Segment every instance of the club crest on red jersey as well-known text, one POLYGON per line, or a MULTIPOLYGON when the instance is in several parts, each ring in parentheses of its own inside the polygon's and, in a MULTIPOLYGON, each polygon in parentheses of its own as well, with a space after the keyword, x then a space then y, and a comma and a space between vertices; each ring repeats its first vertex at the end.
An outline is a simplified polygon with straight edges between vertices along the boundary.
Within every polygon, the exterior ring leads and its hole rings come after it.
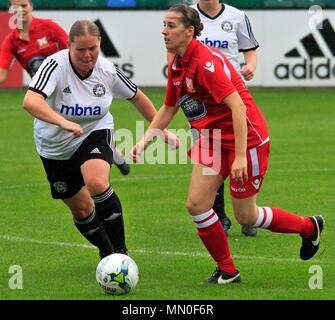
POLYGON ((46 36, 43 37, 38 39, 37 38, 37 42, 40 49, 43 49, 49 47, 49 44, 46 36))
POLYGON ((189 78, 185 77, 187 78, 185 78, 186 88, 189 93, 194 93, 196 92, 193 85, 193 80, 189 78))

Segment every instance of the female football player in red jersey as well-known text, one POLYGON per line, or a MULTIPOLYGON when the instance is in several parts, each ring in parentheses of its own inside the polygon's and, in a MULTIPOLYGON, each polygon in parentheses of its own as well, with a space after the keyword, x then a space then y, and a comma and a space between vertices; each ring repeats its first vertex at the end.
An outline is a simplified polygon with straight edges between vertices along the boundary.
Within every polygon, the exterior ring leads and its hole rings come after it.
POLYGON ((320 235, 324 225, 323 216, 302 217, 278 208, 257 206, 256 199, 268 167, 269 147, 269 140, 266 122, 260 110, 246 88, 240 75, 222 53, 196 40, 202 29, 202 24, 196 10, 185 5, 174 5, 168 11, 164 20, 164 27, 162 32, 167 50, 172 51, 175 55, 168 68, 168 81, 165 102, 151 123, 143 138, 130 152, 135 162, 158 130, 167 127, 180 107, 191 125, 200 132, 200 137, 188 153, 194 162, 186 206, 194 221, 198 230, 198 234, 217 266, 214 273, 205 283, 224 284, 241 281, 240 275, 232 259, 224 229, 212 207, 217 189, 229 175, 230 181, 230 192, 235 216, 239 224, 268 229, 273 232, 288 233, 297 233, 303 238, 300 253, 301 259, 307 260, 313 257, 319 248, 320 235))
POLYGON ((10 69, 17 59, 24 69, 32 76, 35 74, 38 68, 46 57, 62 49, 67 48, 68 34, 56 23, 49 19, 42 19, 33 17, 33 5, 32 0, 11 0, 10 4, 16 12, 17 18, 17 28, 12 30, 3 41, 0 53, 0 83, 6 82, 10 69))

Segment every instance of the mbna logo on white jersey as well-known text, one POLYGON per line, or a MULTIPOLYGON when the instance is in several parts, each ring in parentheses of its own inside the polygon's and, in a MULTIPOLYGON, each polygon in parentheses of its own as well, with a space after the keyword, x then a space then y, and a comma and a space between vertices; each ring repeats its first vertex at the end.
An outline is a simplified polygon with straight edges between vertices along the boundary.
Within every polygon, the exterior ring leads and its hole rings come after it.
POLYGON ((101 107, 99 106, 93 106, 95 107, 87 106, 81 106, 78 104, 74 105, 76 106, 72 106, 62 105, 60 112, 62 114, 68 116, 97 116, 101 115, 101 107))
POLYGON ((282 80, 288 80, 292 78, 299 80, 310 80, 314 79, 329 80, 333 77, 335 78, 335 32, 328 18, 326 19, 318 25, 318 34, 311 33, 301 39, 300 38, 300 43, 305 53, 304 55, 299 48, 294 48, 288 51, 285 55, 286 58, 290 59, 289 63, 280 63, 275 66, 274 73, 276 78, 282 80), (328 48, 329 53, 325 52, 321 48, 328 48))
POLYGON ((228 48, 229 44, 229 42, 225 40, 222 41, 222 40, 211 39, 207 37, 203 40, 201 40, 201 42, 212 47, 219 49, 224 49, 228 48))

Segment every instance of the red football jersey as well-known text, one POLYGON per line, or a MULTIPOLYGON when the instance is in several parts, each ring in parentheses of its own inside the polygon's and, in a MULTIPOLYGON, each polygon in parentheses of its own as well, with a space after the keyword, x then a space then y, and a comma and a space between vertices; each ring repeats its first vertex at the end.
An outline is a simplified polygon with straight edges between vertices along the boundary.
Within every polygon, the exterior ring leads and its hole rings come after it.
POLYGON ((268 137, 268 132, 266 122, 261 112, 245 86, 241 77, 225 56, 220 52, 213 48, 207 46, 196 40, 192 40, 187 49, 184 55, 181 59, 176 55, 169 65, 168 74, 168 81, 165 101, 165 105, 170 106, 180 106, 191 125, 197 130, 208 129, 210 134, 214 134, 212 129, 221 129, 221 143, 224 148, 234 149, 235 143, 231 109, 222 102, 224 98, 237 91, 247 108, 248 148, 254 147, 264 142, 268 137))
POLYGON ((68 35, 58 24, 51 20, 47 19, 33 18, 30 28, 29 35, 29 41, 21 39, 20 35, 17 29, 15 29, 7 35, 2 44, 0 55, 0 68, 10 69, 16 60, 18 60, 24 69, 32 76, 35 74, 38 68, 46 57, 62 49, 67 48, 68 35))

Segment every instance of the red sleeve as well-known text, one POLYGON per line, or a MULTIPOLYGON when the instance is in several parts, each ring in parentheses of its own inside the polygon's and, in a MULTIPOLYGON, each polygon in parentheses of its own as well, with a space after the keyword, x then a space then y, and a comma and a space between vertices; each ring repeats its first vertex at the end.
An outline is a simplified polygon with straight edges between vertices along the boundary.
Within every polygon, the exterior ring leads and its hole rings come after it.
POLYGON ((172 70, 172 63, 170 63, 168 69, 168 78, 167 86, 166 91, 166 95, 164 103, 167 106, 175 106, 177 101, 176 100, 176 90, 174 86, 173 85, 172 77, 171 75, 173 71, 172 70))
POLYGON ((223 99, 231 94, 237 90, 233 84, 228 76, 230 73, 229 69, 220 58, 216 58, 216 59, 199 64, 197 69, 198 73, 199 84, 212 96, 216 103, 222 103, 223 99))
POLYGON ((54 38, 54 39, 59 45, 59 50, 65 49, 67 48, 68 34, 55 22, 51 20, 50 21, 50 30, 52 30, 54 38))
POLYGON ((15 61, 15 58, 13 54, 12 45, 12 38, 10 33, 9 35, 7 35, 2 44, 0 54, 0 68, 6 69, 10 69, 15 61))

